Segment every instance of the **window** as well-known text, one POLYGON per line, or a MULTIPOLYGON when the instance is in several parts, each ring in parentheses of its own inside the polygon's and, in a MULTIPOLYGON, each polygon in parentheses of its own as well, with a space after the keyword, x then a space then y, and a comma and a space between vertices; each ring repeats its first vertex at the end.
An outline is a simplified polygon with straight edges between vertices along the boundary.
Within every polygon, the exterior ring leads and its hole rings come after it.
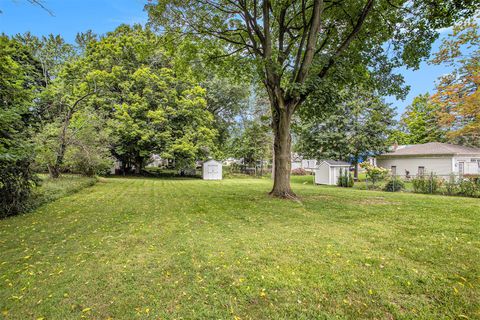
POLYGON ((418 169, 418 174, 419 176, 423 176, 425 173, 425 167, 423 166, 419 166, 418 169))
POLYGON ((395 166, 391 166, 391 173, 394 177, 397 173, 396 170, 397 167, 395 166))
POLYGON ((471 161, 473 164, 473 168, 477 167, 477 173, 480 174, 480 158, 472 158, 471 161))

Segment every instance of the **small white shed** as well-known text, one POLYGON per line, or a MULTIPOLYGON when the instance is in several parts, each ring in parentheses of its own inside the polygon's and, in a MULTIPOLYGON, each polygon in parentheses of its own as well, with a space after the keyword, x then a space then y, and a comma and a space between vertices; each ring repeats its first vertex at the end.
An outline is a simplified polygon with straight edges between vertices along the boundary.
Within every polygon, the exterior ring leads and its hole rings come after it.
POLYGON ((203 163, 203 172, 202 176, 204 180, 222 180, 222 163, 218 161, 214 160, 209 160, 203 163))
POLYGON ((344 171, 345 170, 349 170, 351 164, 343 161, 324 160, 323 159, 315 170, 315 184, 336 185, 340 174, 340 170, 344 171))

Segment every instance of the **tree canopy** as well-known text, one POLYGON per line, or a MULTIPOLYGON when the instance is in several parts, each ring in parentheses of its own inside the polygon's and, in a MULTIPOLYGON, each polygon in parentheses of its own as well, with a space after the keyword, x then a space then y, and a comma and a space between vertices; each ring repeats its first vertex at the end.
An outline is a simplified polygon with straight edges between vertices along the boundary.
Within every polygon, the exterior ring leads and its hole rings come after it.
POLYGON ((436 90, 431 100, 438 106, 439 123, 447 132, 448 139, 454 142, 480 147, 480 31, 480 27, 476 19, 468 19, 454 26, 452 34, 442 42, 440 49, 436 54, 433 60, 434 64, 444 64, 455 68, 450 74, 442 76, 437 83, 436 90))
POLYGON ((445 142, 445 131, 440 124, 439 121, 438 105, 432 103, 430 94, 426 93, 415 97, 412 103, 406 109, 401 118, 398 131, 394 132, 389 139, 392 144, 419 144, 431 142, 445 142))

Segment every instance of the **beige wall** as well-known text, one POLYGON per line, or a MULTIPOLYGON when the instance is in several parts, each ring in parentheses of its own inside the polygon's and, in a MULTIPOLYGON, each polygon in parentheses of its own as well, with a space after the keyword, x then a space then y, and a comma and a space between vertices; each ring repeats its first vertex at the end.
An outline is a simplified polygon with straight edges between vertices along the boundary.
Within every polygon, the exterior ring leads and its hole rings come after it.
POLYGON ((453 158, 449 156, 443 157, 401 157, 386 159, 377 159, 377 166, 385 168, 390 170, 392 166, 396 166, 396 174, 400 176, 406 175, 405 170, 408 170, 411 176, 418 175, 418 166, 424 166, 426 174, 432 172, 438 175, 448 175, 452 173, 453 162, 453 158))

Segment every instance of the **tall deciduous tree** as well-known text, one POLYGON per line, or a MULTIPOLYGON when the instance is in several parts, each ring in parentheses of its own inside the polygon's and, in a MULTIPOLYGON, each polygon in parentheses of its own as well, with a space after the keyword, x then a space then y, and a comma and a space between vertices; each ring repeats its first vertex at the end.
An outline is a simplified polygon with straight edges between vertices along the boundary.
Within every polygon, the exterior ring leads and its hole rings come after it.
POLYGON ((453 33, 447 38, 443 42, 433 61, 436 64, 445 64, 454 68, 453 72, 440 78, 437 84, 435 93, 432 97, 432 102, 438 106, 439 124, 448 130, 447 137, 450 141, 463 144, 480 147, 480 27, 477 20, 469 19, 453 27, 453 33))
POLYGON ((235 124, 242 109, 244 109, 248 101, 249 87, 247 86, 236 83, 227 78, 212 76, 202 82, 202 83, 206 90, 207 109, 215 116, 215 126, 218 132, 218 140, 217 142, 220 149, 225 153, 227 146, 227 142, 231 135, 232 128, 235 124))
POLYGON ((389 139, 391 143, 404 144, 419 144, 431 142, 441 142, 445 141, 445 134, 446 130, 440 125, 439 109, 437 105, 431 101, 429 93, 416 96, 411 105, 408 106, 401 118, 399 125, 398 131, 394 132, 389 139))
POLYGON ((75 55, 74 47, 70 44, 66 43, 64 39, 59 35, 50 34, 47 36, 43 36, 39 38, 33 35, 29 32, 22 34, 16 34, 15 39, 21 42, 28 47, 33 56, 41 63, 43 73, 43 77, 45 85, 46 86, 57 77, 63 66, 63 64, 72 59, 75 55))
MULTIPOLYGON (((318 114, 310 114, 307 107, 301 112, 299 124, 294 126, 295 131, 298 135, 298 143, 295 147, 299 153, 318 159, 338 159, 352 162, 356 166, 360 160, 387 150, 388 145, 387 140, 395 122, 393 109, 374 93, 360 87, 355 87, 341 92, 335 102, 336 106, 332 106, 329 112, 318 114)), ((317 103, 315 99, 310 99, 307 103, 317 103)), ((357 169, 354 176, 357 177, 357 169)))
POLYGON ((214 118, 207 108, 204 89, 191 79, 188 72, 177 74, 175 62, 160 46, 162 39, 149 29, 136 25, 132 27, 124 25, 87 47, 86 58, 89 66, 98 76, 98 83, 104 90, 104 95, 98 97, 94 104, 110 113, 112 133, 116 139, 113 149, 114 154, 127 167, 135 166, 136 172, 140 172, 152 153, 160 154, 164 158, 172 160, 179 169, 193 166, 196 159, 216 154, 214 141, 218 133, 214 127, 214 118))
POLYGON ((264 162, 272 159, 272 147, 273 139, 271 129, 269 125, 270 113, 268 103, 268 99, 263 89, 256 86, 251 86, 248 106, 242 110, 236 124, 234 135, 230 141, 230 154, 235 157, 243 159, 243 163, 252 167, 257 171, 258 166, 260 166, 260 174, 263 174, 264 162))
POLYGON ((51 106, 55 110, 55 114, 49 122, 42 128, 42 132, 38 135, 37 148, 40 157, 46 165, 52 178, 59 178, 67 150, 72 143, 72 138, 70 127, 71 120, 77 112, 86 106, 89 99, 97 93, 97 87, 95 79, 95 74, 89 71, 84 59, 79 59, 74 62, 70 62, 65 64, 57 76, 42 94, 42 102, 51 106))
POLYGON ((299 109, 309 94, 333 78, 339 81, 353 77, 365 75, 365 70, 372 74, 371 79, 386 82, 392 93, 401 80, 391 75, 392 68, 401 64, 413 67, 417 66, 421 58, 427 55, 436 36, 435 29, 449 24, 460 14, 467 14, 476 9, 476 0, 449 1, 365 0, 361 1, 299 0, 284 1, 260 0, 182 0, 178 1, 162 1, 147 6, 152 21, 168 31, 197 34, 205 38, 222 39, 228 45, 230 54, 241 54, 251 58, 257 69, 268 93, 271 107, 274 137, 275 162, 274 183, 271 194, 278 197, 296 197, 290 186, 291 122, 295 111, 299 109), (391 46, 385 45, 390 40, 391 46), (355 66, 369 67, 362 69, 355 66))

